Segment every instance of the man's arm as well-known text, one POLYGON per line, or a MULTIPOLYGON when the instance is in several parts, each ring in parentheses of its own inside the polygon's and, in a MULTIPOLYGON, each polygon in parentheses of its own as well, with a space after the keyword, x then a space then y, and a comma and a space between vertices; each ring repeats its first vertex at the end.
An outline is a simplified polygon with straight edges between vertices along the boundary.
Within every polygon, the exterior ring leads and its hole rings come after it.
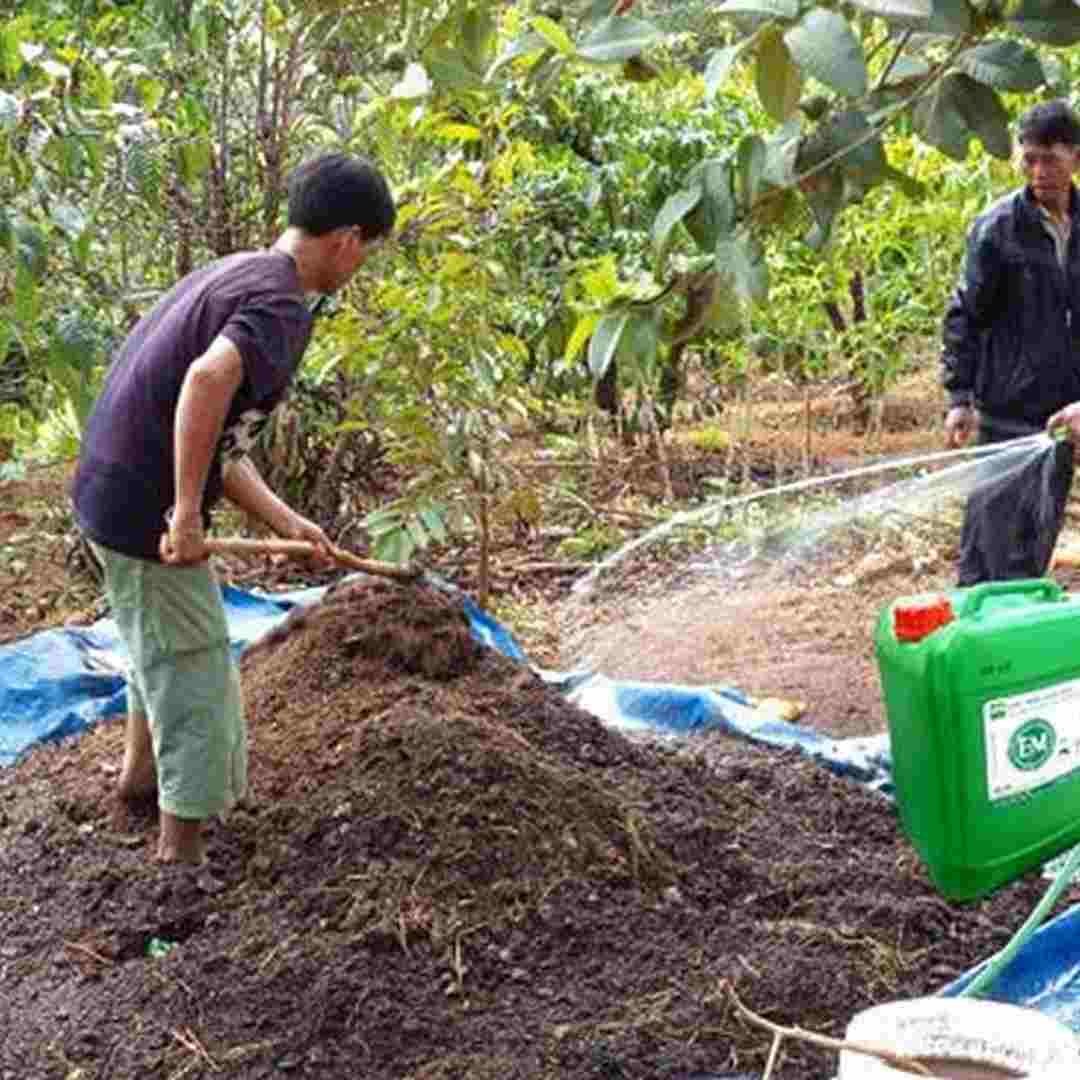
POLYGON ((943 383, 953 405, 969 405, 973 403, 976 369, 979 358, 979 337, 997 316, 1001 281, 1001 260, 989 223, 976 223, 969 234, 961 278, 952 296, 945 315, 943 333, 943 383))
POLYGON ((260 520, 277 534, 286 538, 310 541, 323 548, 328 547, 329 542, 323 530, 313 522, 288 506, 267 484, 251 460, 246 456, 228 463, 223 470, 223 488, 225 496, 237 506, 260 520))
POLYGON ((996 313, 1001 281, 1000 260, 989 223, 977 222, 970 231, 961 279, 953 293, 944 318, 942 364, 942 383, 949 395, 950 405, 945 424, 947 445, 958 446, 970 439, 975 427, 974 393, 982 332, 990 325, 996 313))
POLYGON ((202 501, 208 474, 230 405, 244 378, 243 359, 234 344, 226 337, 219 335, 203 355, 190 366, 182 385, 174 422, 175 491, 174 504, 168 532, 162 536, 160 553, 164 561, 174 563, 198 562, 205 557, 203 532, 202 501))

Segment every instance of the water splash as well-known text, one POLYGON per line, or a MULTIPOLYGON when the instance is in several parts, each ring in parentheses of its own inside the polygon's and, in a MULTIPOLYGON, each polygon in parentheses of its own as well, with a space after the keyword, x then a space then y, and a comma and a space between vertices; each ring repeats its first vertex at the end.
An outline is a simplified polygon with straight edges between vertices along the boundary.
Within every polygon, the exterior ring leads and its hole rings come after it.
POLYGON ((713 628, 730 622, 732 610, 756 610, 774 597, 803 598, 822 595, 854 587, 910 592, 955 587, 955 562, 966 503, 973 495, 1000 490, 1016 479, 1020 497, 1037 506, 1040 495, 1022 474, 1055 451, 1056 440, 1042 433, 1000 443, 879 460, 853 469, 747 493, 716 497, 694 509, 677 513, 599 562, 576 583, 559 616, 564 665, 617 666, 623 678, 680 678, 686 669, 698 670, 713 628))
MULTIPOLYGON (((573 594, 587 596, 606 576, 639 551, 677 536, 680 530, 711 529, 730 523, 733 512, 764 502, 917 470, 920 475, 898 481, 891 479, 884 486, 846 501, 838 508, 819 509, 806 519, 805 508, 799 508, 801 536, 791 546, 803 546, 807 540, 820 540, 826 533, 870 516, 896 515, 915 510, 926 512, 944 501, 967 497, 989 482, 1001 482, 1009 473, 1021 471, 1056 445, 1050 436, 1040 433, 1005 442, 885 460, 840 473, 811 478, 743 495, 716 499, 697 509, 676 514, 604 559, 573 586, 573 594), (946 468, 926 472, 931 466, 946 464, 946 468)), ((765 531, 759 539, 765 545, 770 536, 779 537, 791 528, 790 522, 765 531)))

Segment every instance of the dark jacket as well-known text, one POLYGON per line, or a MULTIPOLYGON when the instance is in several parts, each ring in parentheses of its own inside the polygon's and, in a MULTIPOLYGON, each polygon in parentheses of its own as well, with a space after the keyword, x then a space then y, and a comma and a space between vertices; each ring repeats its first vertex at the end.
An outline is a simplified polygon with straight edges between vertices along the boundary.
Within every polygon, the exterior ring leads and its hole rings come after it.
POLYGON ((1024 421, 1041 427, 1054 411, 1080 398, 1080 200, 1074 187, 1069 204, 1073 225, 1064 270, 1029 189, 1024 188, 1000 199, 976 219, 968 235, 965 265, 944 319, 943 383, 953 405, 974 405, 989 418, 1024 421))

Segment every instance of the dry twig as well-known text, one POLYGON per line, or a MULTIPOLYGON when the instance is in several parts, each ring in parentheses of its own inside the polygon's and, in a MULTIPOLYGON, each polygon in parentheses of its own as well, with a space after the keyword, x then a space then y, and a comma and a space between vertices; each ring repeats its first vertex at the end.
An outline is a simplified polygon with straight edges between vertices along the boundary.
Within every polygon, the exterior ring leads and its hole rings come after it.
POLYGON ((190 1027, 176 1029, 172 1033, 174 1039, 209 1067, 213 1072, 220 1072, 221 1068, 213 1059, 190 1027))
POLYGON ((844 1050, 867 1055, 914 1074, 930 1077, 935 1076, 925 1065, 911 1058, 896 1054, 882 1048, 859 1043, 835 1039, 794 1027, 789 1028, 774 1024, 750 1010, 741 1002, 732 986, 728 984, 727 989, 733 1004, 739 1014, 752 1023, 772 1033, 774 1038, 767 1067, 761 1080, 768 1080, 775 1064, 780 1041, 785 1037, 796 1039, 825 1048, 839 1051, 844 1050))
POLYGON ((88 956, 98 962, 106 966, 114 966, 115 961, 105 956, 86 946, 76 942, 65 941, 64 946, 69 949, 78 951, 88 956))

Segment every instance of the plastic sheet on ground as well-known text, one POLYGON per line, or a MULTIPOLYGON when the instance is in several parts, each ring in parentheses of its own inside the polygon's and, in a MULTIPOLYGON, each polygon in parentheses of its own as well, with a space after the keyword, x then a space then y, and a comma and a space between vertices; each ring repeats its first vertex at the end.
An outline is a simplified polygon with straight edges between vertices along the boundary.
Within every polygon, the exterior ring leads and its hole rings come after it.
MULTIPOLYGON (((675 735, 720 729, 774 746, 799 748, 836 772, 888 794, 891 790, 887 734, 869 738, 832 739, 779 719, 735 689, 615 681, 593 671, 558 672, 535 669, 571 701, 613 726, 675 735)), ((0 647, 0 766, 11 764, 34 745, 75 735, 125 709, 124 673, 127 654, 109 618, 90 625, 45 631, 0 647)), ((1041 928, 1029 940, 993 986, 990 996, 1050 1013, 1080 1035, 1080 908, 1073 908, 1041 928)), ((317 601, 325 590, 317 588, 267 596, 225 587, 224 595, 233 649, 237 655, 281 621, 294 606, 317 601)), ((467 598, 463 598, 473 633, 487 645, 523 662, 528 658, 510 633, 467 598)), ((978 967, 941 991, 955 995, 977 973, 978 967)))
MULTIPOLYGON (((56 741, 84 731, 99 720, 122 712, 126 709, 125 673, 127 656, 112 619, 105 618, 88 626, 46 630, 0 647, 0 766, 12 764, 19 755, 39 742, 56 741)), ((319 589, 270 598, 227 587, 223 590, 233 650, 236 654, 275 625, 297 603, 316 599, 319 589)))
MULTIPOLYGON (((44 631, 0 647, 0 767, 11 764, 24 752, 39 743, 58 740, 85 731, 97 721, 123 712, 126 708, 125 673, 127 656, 112 619, 104 618, 86 627, 71 627, 44 631)), ((281 621, 294 606, 316 602, 326 590, 320 587, 267 596, 225 586, 223 593, 233 652, 237 655, 281 621)), ((474 635, 483 643, 519 660, 525 660, 523 651, 507 630, 467 598, 463 597, 474 635)))

